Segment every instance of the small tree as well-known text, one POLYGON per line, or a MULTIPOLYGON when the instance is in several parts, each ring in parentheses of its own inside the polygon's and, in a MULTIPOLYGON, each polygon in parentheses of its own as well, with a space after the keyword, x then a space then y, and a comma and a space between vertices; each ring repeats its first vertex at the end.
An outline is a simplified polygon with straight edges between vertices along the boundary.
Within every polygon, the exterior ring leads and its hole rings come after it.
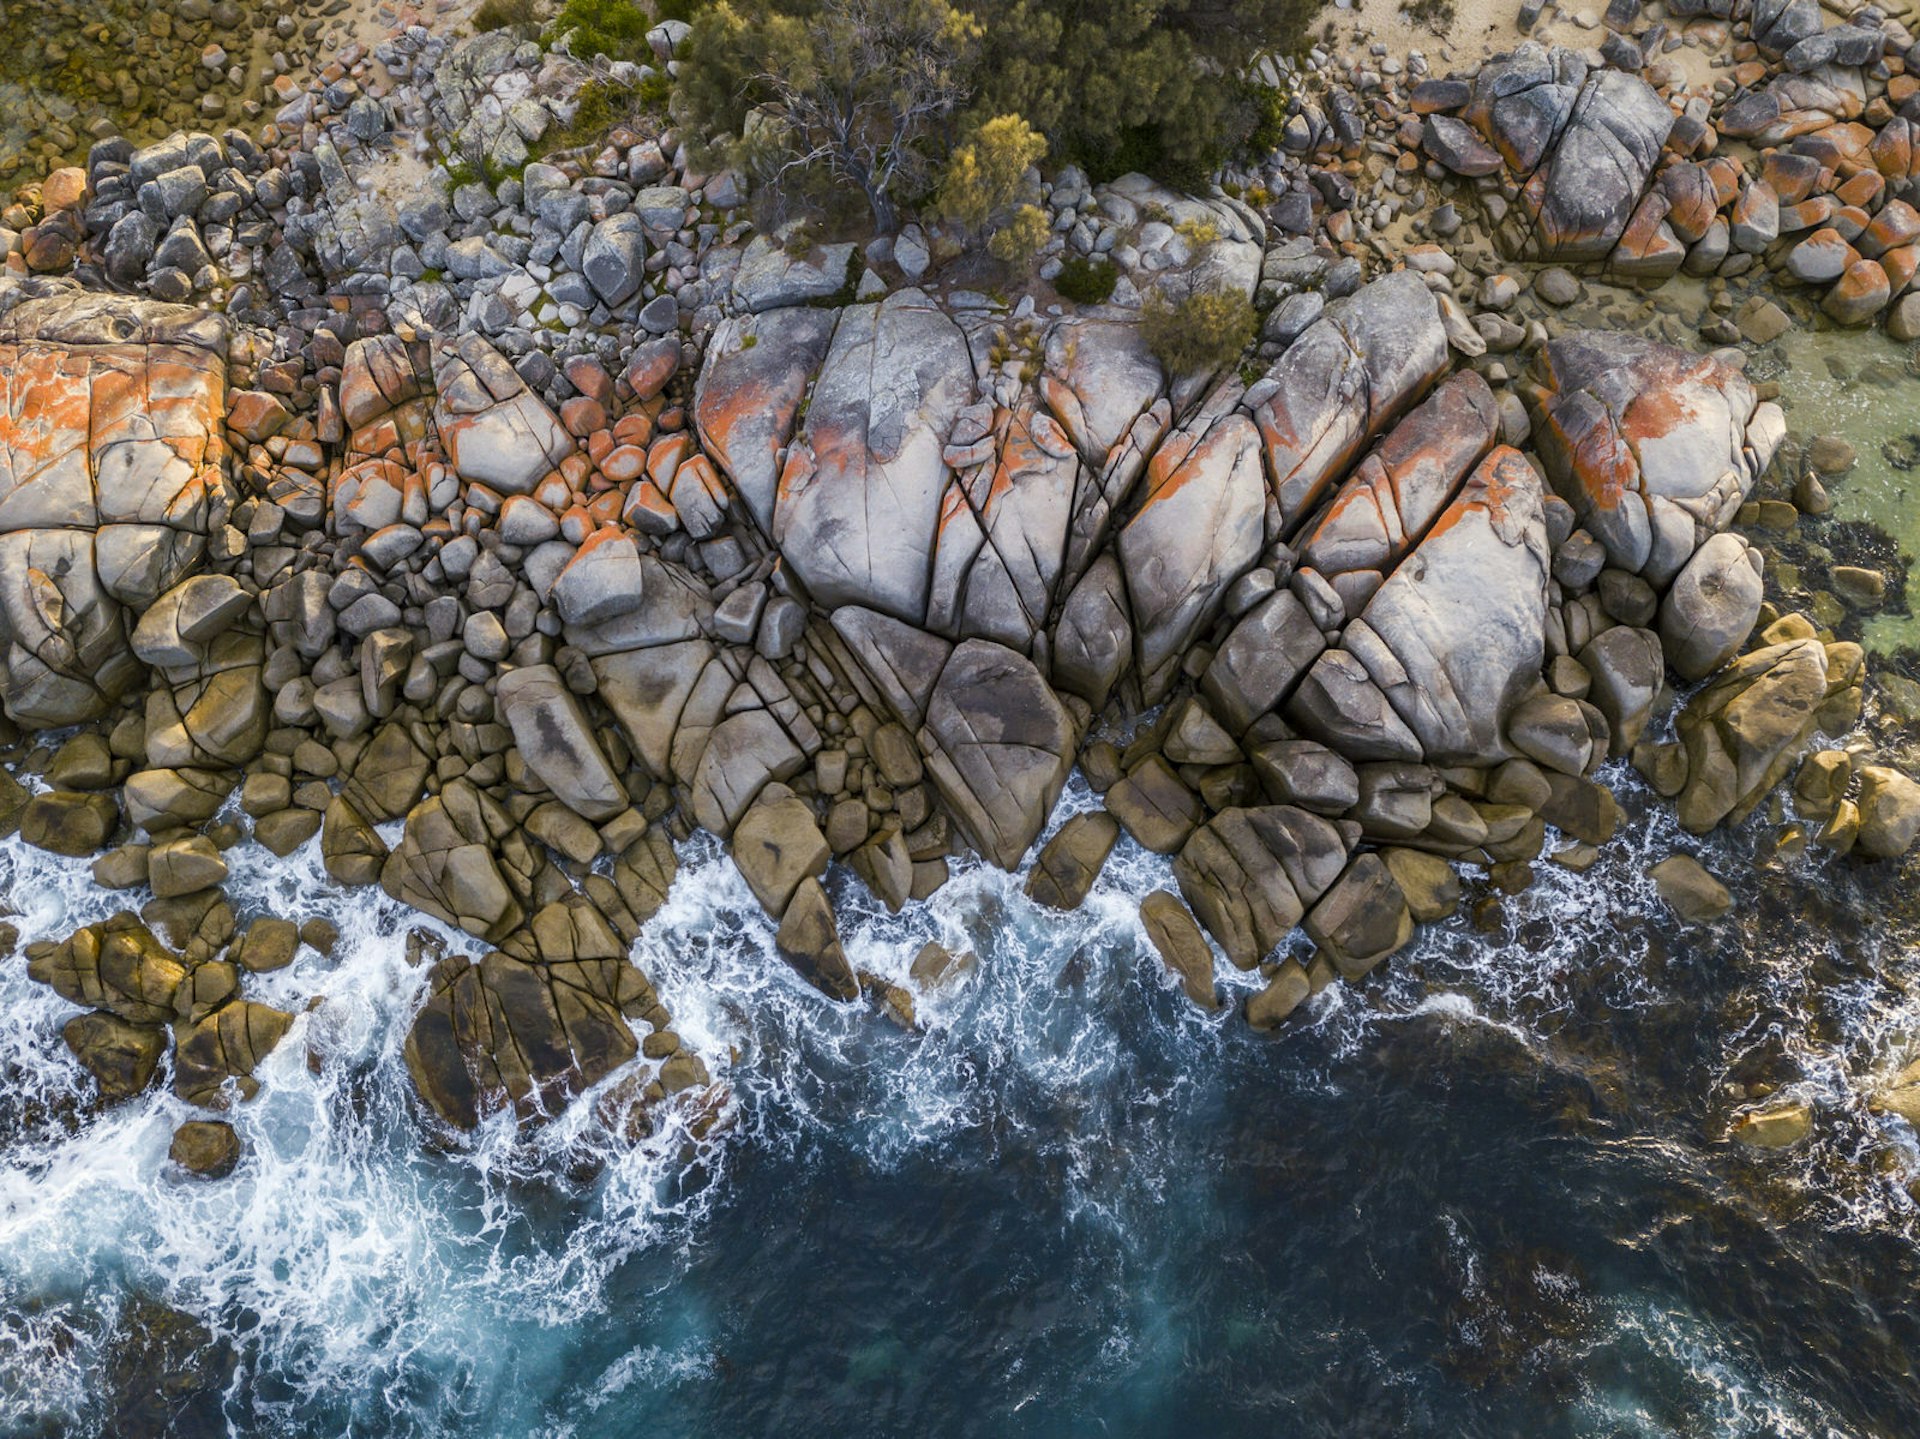
POLYGON ((1220 371, 1236 360, 1251 342, 1257 329, 1257 317, 1249 298, 1239 289, 1223 288, 1193 291, 1178 299, 1156 291, 1144 303, 1140 320, 1144 341, 1170 377, 1220 371))
POLYGON ((770 122, 762 132, 776 137, 781 153, 768 178, 776 185, 798 171, 822 172, 860 192, 882 234, 897 228, 897 194, 923 185, 927 178, 926 139, 966 101, 965 63, 982 31, 973 17, 945 0, 828 0, 807 17, 768 11, 746 15, 724 2, 697 18, 690 48, 698 82, 686 89, 689 120, 711 132, 744 133, 746 112, 761 107, 770 122))
POLYGON ((1046 139, 1017 114, 1004 114, 988 120, 978 128, 973 139, 957 148, 949 161, 938 198, 940 212, 974 233, 982 229, 993 215, 1012 202, 1027 171, 1043 157, 1048 149, 1046 139))

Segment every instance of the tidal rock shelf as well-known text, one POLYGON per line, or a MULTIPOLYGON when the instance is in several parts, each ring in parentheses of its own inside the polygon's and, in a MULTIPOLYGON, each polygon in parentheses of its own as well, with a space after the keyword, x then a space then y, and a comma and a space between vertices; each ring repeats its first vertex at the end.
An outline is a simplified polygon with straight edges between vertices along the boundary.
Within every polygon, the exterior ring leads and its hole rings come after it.
MULTIPOLYGON (((246 978, 330 937, 287 916, 237 917, 221 890, 232 845, 317 849, 335 882, 381 889, 472 939, 475 953, 438 952, 405 1059, 427 1113, 457 1131, 504 1110, 537 1120, 589 1089, 615 1132, 644 1134, 672 1108, 697 1136, 720 1120, 727 1096, 629 953, 676 879, 675 843, 702 829, 724 841, 792 968, 825 995, 914 1023, 914 992, 856 966, 841 941, 833 897, 858 884, 894 912, 937 893, 960 856, 1017 871, 1041 905, 1078 906, 1122 836, 1169 860, 1171 887, 1141 898, 1141 926, 1193 1003, 1218 1007, 1217 956, 1249 975, 1246 1021, 1273 1030, 1325 985, 1357 981, 1461 902, 1463 869, 1517 891, 1541 857, 1582 868, 1620 823, 1602 766, 1630 761, 1696 833, 1748 818, 1790 775, 1799 822, 1780 838, 1871 861, 1902 856, 1920 829, 1920 785, 1844 742, 1864 704, 1862 650, 1766 600, 1764 557, 1733 528, 1787 438, 1736 349, 1699 354, 1634 334, 1507 319, 1519 282, 1490 273, 1472 318, 1431 246, 1367 266, 1333 167, 1281 160, 1321 205, 1178 195, 1138 175, 1095 186, 1069 168, 1049 185, 1055 270, 1069 248, 1115 257, 1109 304, 1001 303, 931 273, 958 246, 916 225, 866 246, 752 232, 741 176, 702 174, 668 130, 532 156, 609 70, 496 33, 451 45, 416 27, 340 65, 381 85, 290 87, 270 133, 106 141, 41 187, 0 281, 0 704, 20 731, 75 729, 0 806, 30 844, 92 861, 98 884, 153 896, 139 909, 28 949, 30 972, 85 1009, 65 1037, 110 1095, 146 1088, 168 1050, 179 1096, 214 1109, 246 1097, 293 1015, 246 997, 246 978), (1261 302, 1263 335, 1244 367, 1169 376, 1142 337, 1142 297, 1224 286, 1261 302), (412 164, 430 141, 518 175, 490 185, 412 164), (1041 842, 1076 765, 1103 801, 1041 842)), ((1587 262, 1648 280, 1748 233, 1765 197, 1633 68, 1528 44, 1465 79, 1421 82, 1409 133, 1442 172, 1469 179, 1515 261, 1587 262)), ((1716 881, 1670 861, 1659 880, 1677 908, 1711 919, 1716 881)), ((1310 156, 1361 144, 1353 106, 1306 144, 1310 156)), ((229 1168, 222 1136, 194 1131, 182 1151, 229 1168)), ((913 965, 929 984, 965 962, 935 951, 913 965)), ((1838 142, 1832 117, 1789 153, 1838 142)), ((663 65, 684 31, 650 36, 663 65)))

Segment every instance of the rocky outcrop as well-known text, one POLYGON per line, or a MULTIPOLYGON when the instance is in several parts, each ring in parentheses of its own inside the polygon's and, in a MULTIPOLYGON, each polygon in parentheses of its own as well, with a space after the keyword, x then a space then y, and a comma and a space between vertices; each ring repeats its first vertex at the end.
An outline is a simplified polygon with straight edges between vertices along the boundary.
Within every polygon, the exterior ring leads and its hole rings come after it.
POLYGON ((134 618, 201 563, 232 502, 225 472, 225 332, 220 317, 185 307, 86 294, 48 281, 8 282, 0 300, 0 576, 0 705, 19 724, 58 726, 97 718, 138 683, 141 671, 126 642, 134 618))
POLYGON ((1605 547, 1608 563, 1664 587, 1708 539, 1729 524, 1759 475, 1766 470, 1785 432, 1783 415, 1771 402, 1758 403, 1744 374, 1712 356, 1693 356, 1632 336, 1583 332, 1561 337, 1542 350, 1529 398, 1535 415, 1534 438, 1554 490, 1573 507, 1577 520, 1605 547))
POLYGON ((1490 454, 1439 518, 1417 551, 1419 561, 1396 570, 1343 633, 1340 647, 1317 660, 1289 712, 1308 733, 1352 757, 1491 764, 1506 756, 1501 727, 1510 708, 1536 680, 1543 657, 1547 596, 1548 546, 1539 477, 1519 452, 1503 447, 1490 454))

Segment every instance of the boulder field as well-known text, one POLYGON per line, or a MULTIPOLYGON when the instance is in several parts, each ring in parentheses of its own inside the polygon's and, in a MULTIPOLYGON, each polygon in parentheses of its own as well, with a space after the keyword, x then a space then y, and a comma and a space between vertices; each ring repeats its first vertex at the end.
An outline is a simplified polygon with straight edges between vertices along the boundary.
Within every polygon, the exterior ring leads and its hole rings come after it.
MULTIPOLYGON (((1256 976, 1243 1015, 1270 1031, 1327 983, 1356 981, 1461 902, 1463 870, 1517 891, 1544 854, 1580 868, 1620 823, 1601 766, 1630 761, 1694 833, 1746 821, 1784 783, 1806 840, 1864 863, 1898 859, 1920 833, 1920 785, 1850 742, 1866 684, 1861 648, 1765 602, 1763 554, 1732 528, 1786 436, 1734 349, 1705 354, 1529 313, 1519 280, 1475 253, 1456 195, 1556 312, 1581 293, 1563 264, 1646 285, 1681 271, 1750 292, 1706 333, 1764 343, 1789 322, 1756 285, 1815 286, 1831 319, 1920 334, 1911 37, 1875 11, 1827 28, 1813 3, 1704 6, 1748 46, 1704 94, 1654 55, 1671 36, 1620 0, 1598 52, 1524 44, 1462 76, 1312 55, 1291 88, 1282 145, 1202 198, 1132 175, 1095 185, 1071 165, 1035 185, 1052 237, 1016 303, 960 287, 966 239, 928 220, 862 245, 752 226, 744 176, 702 173, 686 139, 651 115, 567 147, 589 87, 645 77, 496 32, 450 41, 413 25, 304 87, 282 75, 271 125, 134 144, 111 137, 0 212, 0 711, 20 735, 65 729, 34 792, 0 775, 0 823, 145 902, 27 953, 29 972, 81 1007, 64 1038, 112 1099, 170 1076, 180 1097, 212 1109, 243 1099, 297 1016, 247 997, 248 978, 334 941, 324 923, 236 916, 222 889, 235 843, 313 855, 339 885, 375 885, 471 942, 407 941, 426 974, 404 1057, 428 1115, 457 1131, 504 1110, 533 1121, 586 1091, 619 1132, 714 1124, 725 1095, 629 952, 675 882, 677 844, 702 829, 725 843, 794 973, 826 995, 914 1023, 914 990, 859 968, 841 943, 833 901, 858 884, 895 912, 939 891, 955 862, 1026 868, 1035 902, 1067 911, 1084 901, 1122 835, 1170 863, 1140 919, 1173 984, 1203 1009, 1222 1003, 1220 960, 1256 976), (1261 318, 1243 366, 1169 377, 1141 336, 1145 301, 1220 286, 1247 294, 1261 318), (1112 269, 1105 304, 1050 299, 1068 262, 1112 269), (1053 824, 1076 766, 1101 805, 1053 824), (1451 249, 1388 236, 1402 219, 1451 249)), ((1708 923, 1725 907, 1717 880, 1670 860, 1654 879, 1682 915, 1708 923)), ((184 1136, 182 1165, 217 1173, 233 1156, 214 1124, 184 1136)), ((909 974, 923 988, 964 975, 973 959, 929 946, 909 974)))
POLYGON ((1397 142, 1480 196, 1498 244, 1510 256, 1531 261, 1594 264, 1624 283, 1657 282, 1673 275, 1737 277, 1762 264, 1787 285, 1814 287, 1822 311, 1839 326, 1868 325, 1882 317, 1902 341, 1920 335, 1920 297, 1911 288, 1920 267, 1920 99, 1903 67, 1912 36, 1877 11, 1828 29, 1814 0, 1750 6, 1741 0, 1728 8, 1751 32, 1753 51, 1715 103, 1696 95, 1677 111, 1642 72, 1647 59, 1623 22, 1598 54, 1528 41, 1465 76, 1424 80, 1412 86, 1397 142), (1902 64, 1882 95, 1869 93, 1890 58, 1902 64))
MULTIPOLYGON (((1265 370, 1169 385, 1126 314, 1097 310, 1006 322, 906 288, 867 304, 770 306, 726 321, 688 374, 676 343, 642 343, 616 372, 578 361, 557 413, 479 336, 374 332, 345 345, 327 403, 337 435, 230 375, 221 325, 195 312, 37 281, 0 281, 0 341, 36 385, 9 413, 3 542, 21 550, 4 599, 3 706, 23 726, 95 723, 55 757, 50 790, 12 804, 30 841, 97 859, 101 882, 153 889, 149 906, 30 953, 33 972, 91 1010, 68 1038, 113 1093, 148 1083, 172 1025, 181 1094, 225 1103, 292 1019, 242 996, 244 972, 281 963, 305 934, 242 934, 219 891, 234 795, 257 841, 285 854, 312 839, 340 883, 373 883, 488 947, 438 960, 405 1055, 426 1106, 459 1128, 504 1105, 536 1116, 636 1059, 654 1066, 611 1100, 628 1127, 710 1079, 627 950, 673 881, 673 840, 701 827, 726 840, 795 970, 837 1001, 869 993, 910 1022, 912 995, 849 964, 822 877, 839 864, 894 910, 938 890, 958 854, 1013 870, 1031 857, 1076 763, 1105 799, 1039 850, 1031 892, 1059 908, 1080 902, 1121 832, 1171 859, 1176 890, 1151 895, 1142 918, 1188 995, 1214 1005, 1211 949, 1267 978, 1249 1016, 1269 1028, 1335 974, 1355 981, 1459 900, 1456 864, 1522 872, 1555 829, 1604 844, 1617 820, 1597 767, 1630 754, 1699 830, 1749 813, 1822 733, 1842 734, 1859 708, 1861 654, 1788 615, 1747 645, 1761 613, 1758 557, 1725 528, 1774 454, 1784 426, 1734 364, 1625 336, 1568 332, 1541 349, 1519 434, 1481 373, 1457 368, 1433 291, 1403 270, 1328 305, 1265 370), (1658 741, 1671 675, 1708 681, 1658 741)), ((1831 757, 1795 790, 1834 847, 1897 855, 1913 837, 1916 789, 1898 773, 1835 774, 1831 757)))

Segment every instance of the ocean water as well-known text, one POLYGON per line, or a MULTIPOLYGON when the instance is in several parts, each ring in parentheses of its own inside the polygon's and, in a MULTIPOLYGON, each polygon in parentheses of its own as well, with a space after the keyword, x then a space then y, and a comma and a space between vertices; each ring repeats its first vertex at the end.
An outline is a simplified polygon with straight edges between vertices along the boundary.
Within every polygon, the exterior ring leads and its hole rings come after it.
MULTIPOLYGON (((730 1094, 726 1125, 700 1145, 672 1128, 634 1149, 597 1130, 589 1095, 531 1137, 499 1125, 452 1150, 423 1143, 399 1053, 426 974, 406 960, 405 931, 429 923, 381 897, 329 887, 311 848, 286 860, 236 851, 235 909, 336 919, 341 946, 248 982, 250 993, 305 1013, 263 1068, 261 1095, 233 1112, 247 1154, 231 1179, 200 1183, 168 1172, 167 1140, 188 1109, 163 1090, 96 1116, 75 1111, 83 1077, 57 1037, 69 1009, 8 958, 0 971, 0 1433, 380 1436, 1442 1434, 1819 1436, 1911 1433, 1920 1319, 1913 1132, 1866 1101, 1920 1042, 1913 924, 1890 876, 1813 860, 1757 871, 1759 828, 1697 846, 1624 771, 1612 775, 1633 816, 1589 874, 1544 865, 1532 891, 1430 931, 1366 985, 1331 989, 1277 1037, 1195 1010, 1167 982, 1135 919, 1138 896, 1170 879, 1165 861, 1122 844, 1080 915, 1039 912, 1011 876, 968 868, 922 911, 890 918, 843 891, 843 926, 855 963, 899 977, 928 937, 978 955, 971 981, 921 1002, 919 1033, 814 994, 772 954, 770 930, 717 845, 698 841, 636 954, 730 1094), (1699 852, 1742 896, 1733 919, 1690 931, 1661 909, 1642 870, 1676 848, 1699 852), (1756 1083, 1811 1101, 1816 1138, 1791 1152, 1755 1152, 1725 1137, 1756 1083), (157 1382, 133 1327, 143 1301, 161 1301, 205 1326, 195 1383, 157 1382)), ((25 937, 58 936, 117 907, 84 870, 11 841, 0 844, 0 882, 25 937)), ((1061 814, 1094 803, 1077 781, 1061 814)))

